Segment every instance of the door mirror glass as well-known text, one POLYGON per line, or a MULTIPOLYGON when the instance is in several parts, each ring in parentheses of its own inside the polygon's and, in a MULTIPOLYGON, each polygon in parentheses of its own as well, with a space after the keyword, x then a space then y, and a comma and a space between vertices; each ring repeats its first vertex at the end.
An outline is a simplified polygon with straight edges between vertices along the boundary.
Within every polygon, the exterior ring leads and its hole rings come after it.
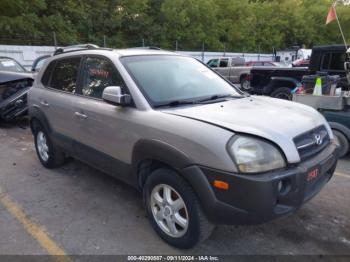
POLYGON ((105 88, 102 95, 103 100, 110 103, 122 106, 130 105, 131 103, 131 96, 128 94, 122 94, 121 87, 117 86, 109 86, 105 88))

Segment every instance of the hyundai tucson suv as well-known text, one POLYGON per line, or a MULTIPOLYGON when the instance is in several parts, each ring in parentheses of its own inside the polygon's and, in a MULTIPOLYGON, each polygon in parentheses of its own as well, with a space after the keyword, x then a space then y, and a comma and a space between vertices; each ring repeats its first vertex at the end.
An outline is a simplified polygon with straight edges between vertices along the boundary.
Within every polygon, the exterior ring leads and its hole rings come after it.
POLYGON ((337 163, 338 145, 329 126, 322 115, 310 107, 295 103, 266 97, 247 96, 229 82, 196 59, 161 50, 141 49, 114 50, 95 48, 61 52, 47 59, 29 94, 30 127, 33 133, 38 157, 44 168, 55 168, 62 165, 67 157, 74 157, 137 188, 143 195, 145 208, 151 225, 161 238, 169 244, 179 248, 190 248, 208 237, 216 224, 258 224, 294 212, 319 192, 332 177, 337 163))

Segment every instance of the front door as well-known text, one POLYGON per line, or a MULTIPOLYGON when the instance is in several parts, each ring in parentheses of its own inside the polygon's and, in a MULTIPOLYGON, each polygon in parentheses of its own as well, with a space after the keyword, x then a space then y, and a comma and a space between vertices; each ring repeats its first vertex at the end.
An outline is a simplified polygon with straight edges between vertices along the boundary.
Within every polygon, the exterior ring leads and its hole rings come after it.
POLYGON ((132 107, 122 107, 105 102, 102 98, 103 90, 109 86, 120 86, 123 92, 127 92, 126 87, 119 73, 112 62, 106 58, 101 56, 89 56, 84 59, 82 70, 82 78, 81 89, 74 105, 74 112, 78 129, 77 136, 77 143, 76 148, 80 154, 81 158, 108 172, 113 171, 113 173, 125 173, 127 165, 130 161, 131 149, 132 133, 130 133, 129 120, 136 108, 132 107))

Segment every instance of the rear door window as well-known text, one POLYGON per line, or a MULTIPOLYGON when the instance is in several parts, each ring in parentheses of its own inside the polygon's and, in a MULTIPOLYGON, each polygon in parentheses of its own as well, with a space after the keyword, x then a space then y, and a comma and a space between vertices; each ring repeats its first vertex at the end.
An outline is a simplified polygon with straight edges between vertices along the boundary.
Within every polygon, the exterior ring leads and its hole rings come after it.
POLYGON ((51 80, 50 87, 61 91, 72 93, 76 93, 77 81, 78 75, 81 59, 80 57, 73 57, 71 58, 67 58, 56 61, 55 69, 53 70, 51 80))
POLYGON ((229 60, 227 59, 222 59, 221 58, 219 67, 223 67, 224 68, 228 67, 228 64, 229 60))
POLYGON ((331 60, 329 68, 331 70, 335 70, 339 71, 340 70, 344 70, 344 64, 346 60, 346 54, 344 53, 333 53, 331 57, 331 60))
POLYGON ((321 65, 321 69, 323 69, 328 70, 329 68, 329 66, 331 55, 330 53, 327 53, 323 55, 321 65))

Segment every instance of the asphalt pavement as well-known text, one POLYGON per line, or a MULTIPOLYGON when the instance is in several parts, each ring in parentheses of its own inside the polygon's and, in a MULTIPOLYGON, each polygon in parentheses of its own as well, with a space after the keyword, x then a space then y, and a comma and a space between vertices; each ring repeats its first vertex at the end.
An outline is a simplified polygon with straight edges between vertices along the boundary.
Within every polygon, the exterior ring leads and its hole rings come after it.
POLYGON ((339 161, 335 176, 316 197, 306 204, 296 213, 262 225, 254 226, 218 226, 211 237, 205 242, 191 250, 178 250, 167 245, 154 233, 146 218, 140 194, 134 189, 76 160, 72 160, 59 169, 47 170, 41 166, 35 153, 32 136, 25 120, 20 120, 0 125, 0 255, 59 254, 77 255, 168 254, 265 255, 350 255, 350 157, 339 161))

